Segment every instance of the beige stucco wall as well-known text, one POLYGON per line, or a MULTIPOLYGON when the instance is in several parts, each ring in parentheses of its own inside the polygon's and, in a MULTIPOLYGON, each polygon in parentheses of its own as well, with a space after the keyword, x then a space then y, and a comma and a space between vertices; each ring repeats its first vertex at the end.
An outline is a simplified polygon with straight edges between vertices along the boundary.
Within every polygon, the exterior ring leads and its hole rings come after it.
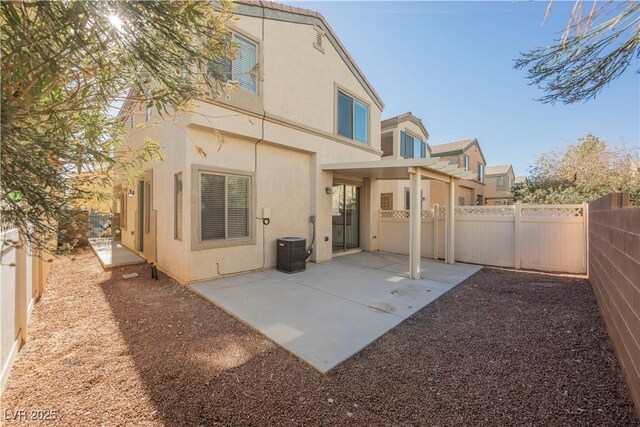
MULTIPOLYGON (((325 54, 312 47, 317 33, 311 25, 265 20, 265 40, 262 41, 262 20, 243 16, 234 24, 237 31, 259 43, 262 78, 257 95, 240 89, 229 94, 230 99, 196 102, 193 113, 175 122, 166 122, 132 133, 128 143, 135 145, 148 136, 163 145, 164 160, 146 165, 153 174, 153 193, 152 206, 157 216, 157 266, 183 283, 218 277, 218 268, 224 274, 259 268, 263 265, 263 236, 265 243, 265 267, 274 266, 276 261, 276 238, 288 236, 313 237, 309 216, 316 215, 316 245, 312 261, 325 261, 332 258, 331 195, 324 191, 340 179, 322 168, 327 163, 380 160, 380 110, 327 40, 324 45, 325 54), (193 197, 192 165, 255 172, 256 209, 251 216, 261 216, 263 207, 271 207, 271 223, 263 228, 262 221, 255 220, 255 244, 211 249, 192 250, 192 242, 198 224, 192 223, 192 214, 199 201, 193 197), (336 91, 339 87, 369 104, 369 144, 354 142, 335 134, 336 91), (183 172, 183 238, 177 241, 173 236, 174 214, 173 179, 176 172, 183 172), (196 144, 206 152, 206 158, 196 151, 196 144)), ((361 247, 365 250, 377 250, 379 187, 375 180, 354 180, 361 188, 361 247)), ((135 250, 137 195, 128 199, 127 229, 123 233, 123 244, 135 250)))

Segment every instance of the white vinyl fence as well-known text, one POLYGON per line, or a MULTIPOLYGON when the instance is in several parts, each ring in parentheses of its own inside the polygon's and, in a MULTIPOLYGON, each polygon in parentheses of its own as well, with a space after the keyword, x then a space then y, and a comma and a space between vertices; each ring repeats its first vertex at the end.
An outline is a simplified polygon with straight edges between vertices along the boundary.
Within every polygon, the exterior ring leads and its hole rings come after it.
MULTIPOLYGON (((587 273, 587 226, 588 204, 578 205, 516 205, 509 206, 455 207, 455 260, 470 263, 556 272, 587 273)), ((409 210, 380 211, 380 251, 408 254, 409 244, 409 210)), ((422 257, 436 259, 445 257, 446 209, 437 205, 432 209, 422 211, 421 232, 422 257)))
POLYGON ((27 338, 27 323, 36 299, 41 295, 43 288, 49 274, 52 256, 41 253, 37 254, 26 244, 20 244, 18 229, 3 226, 0 230, 0 384, 0 393, 2 392, 10 373, 13 362, 18 351, 27 338))

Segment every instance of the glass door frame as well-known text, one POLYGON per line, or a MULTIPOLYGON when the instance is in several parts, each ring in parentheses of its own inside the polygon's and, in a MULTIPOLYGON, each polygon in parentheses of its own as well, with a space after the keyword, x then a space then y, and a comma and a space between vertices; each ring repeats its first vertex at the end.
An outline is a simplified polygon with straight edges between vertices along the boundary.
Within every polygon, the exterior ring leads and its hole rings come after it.
POLYGON ((336 187, 342 187, 342 200, 338 202, 342 205, 342 211, 340 215, 342 218, 342 248, 336 249, 334 230, 334 226, 340 226, 340 224, 333 224, 333 199, 332 202, 332 253, 337 253, 346 252, 352 250, 356 250, 361 248, 361 238, 362 224, 361 219, 362 217, 361 212, 362 202, 361 204, 362 190, 363 186, 358 184, 350 183, 334 182, 332 187, 334 196, 335 198, 336 187), (346 202, 347 198, 347 189, 349 186, 355 190, 356 198, 355 212, 356 216, 352 219, 352 224, 354 219, 357 226, 356 233, 357 239, 357 243, 354 247, 349 247, 347 236, 347 225, 348 227, 346 202))

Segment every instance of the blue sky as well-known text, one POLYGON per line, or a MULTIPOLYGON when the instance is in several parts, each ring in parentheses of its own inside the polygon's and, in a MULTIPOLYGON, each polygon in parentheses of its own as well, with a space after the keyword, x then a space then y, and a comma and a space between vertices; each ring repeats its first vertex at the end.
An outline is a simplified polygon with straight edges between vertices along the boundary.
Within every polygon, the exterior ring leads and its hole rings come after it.
POLYGON ((423 120, 430 134, 429 144, 434 145, 477 136, 489 165, 512 163, 517 175, 524 175, 539 154, 552 149, 561 149, 589 132, 613 142, 638 147, 640 140, 640 90, 637 61, 595 99, 584 103, 568 105, 549 105, 534 101, 544 92, 528 84, 524 71, 513 69, 513 61, 521 52, 550 44, 561 35, 567 24, 573 2, 554 2, 551 14, 542 26, 547 2, 510 1, 500 2, 310 2, 286 2, 320 12, 327 20, 385 102, 383 118, 410 111, 423 120))

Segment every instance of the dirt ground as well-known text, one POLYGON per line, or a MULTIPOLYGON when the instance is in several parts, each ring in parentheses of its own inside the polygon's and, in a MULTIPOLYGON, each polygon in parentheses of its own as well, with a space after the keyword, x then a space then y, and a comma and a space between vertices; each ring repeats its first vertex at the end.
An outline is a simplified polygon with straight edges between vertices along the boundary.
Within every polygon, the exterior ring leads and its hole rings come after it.
POLYGON ((57 259, 44 296, 35 308, 30 324, 29 341, 18 355, 1 402, 3 425, 197 426, 334 425, 555 425, 640 426, 589 284, 583 279, 486 268, 326 375, 319 373, 258 333, 161 274, 159 281, 152 281, 146 266, 133 266, 104 272, 90 251, 74 258, 57 259), (51 421, 20 420, 23 410, 27 417, 48 415, 51 421), (139 272, 139 278, 124 280, 122 273, 139 272))

